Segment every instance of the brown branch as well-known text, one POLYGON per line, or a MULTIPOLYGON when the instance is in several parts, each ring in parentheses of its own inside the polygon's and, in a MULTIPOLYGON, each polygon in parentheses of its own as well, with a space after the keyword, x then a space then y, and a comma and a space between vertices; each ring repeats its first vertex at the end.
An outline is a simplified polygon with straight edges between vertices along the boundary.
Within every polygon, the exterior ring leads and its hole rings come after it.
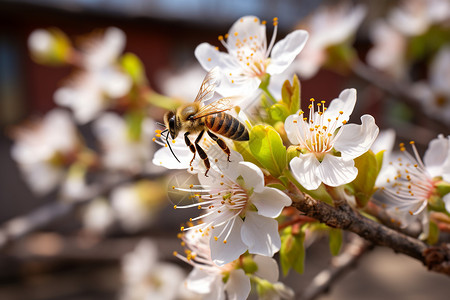
POLYGON ((348 243, 342 253, 332 259, 329 267, 323 270, 318 274, 315 277, 311 283, 300 296, 300 299, 305 300, 311 300, 315 299, 322 294, 328 292, 331 287, 338 279, 342 278, 342 275, 354 268, 357 262, 367 253, 372 249, 369 243, 362 239, 356 236, 353 236, 352 240, 348 243))
POLYGON ((364 217, 354 210, 346 203, 339 201, 340 205, 335 208, 323 202, 313 199, 307 195, 295 192, 295 193, 287 191, 287 195, 293 200, 292 206, 303 212, 307 216, 314 218, 331 227, 343 229, 357 234, 375 245, 388 247, 397 252, 407 255, 420 261, 431 270, 450 275, 447 271, 450 259, 450 253, 444 251, 445 247, 438 248, 449 255, 441 255, 437 258, 433 256, 437 252, 426 249, 431 249, 424 242, 394 230, 374 221, 364 217), (432 265, 429 259, 433 255, 432 265))

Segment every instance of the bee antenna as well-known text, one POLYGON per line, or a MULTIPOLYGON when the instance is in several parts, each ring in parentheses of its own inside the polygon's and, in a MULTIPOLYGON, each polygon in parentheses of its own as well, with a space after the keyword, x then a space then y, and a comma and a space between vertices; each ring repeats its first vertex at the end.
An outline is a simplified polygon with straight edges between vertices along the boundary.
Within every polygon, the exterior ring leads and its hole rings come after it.
MULTIPOLYGON (((168 140, 169 137, 169 133, 167 132, 166 137, 166 143, 168 146, 171 152, 178 162, 181 163, 173 151, 173 149, 172 149, 170 144, 168 140)), ((163 132, 167 131, 168 130, 167 129, 163 131, 163 132)))
POLYGON ((165 124, 164 124, 160 122, 156 122, 157 125, 165 127, 165 124))

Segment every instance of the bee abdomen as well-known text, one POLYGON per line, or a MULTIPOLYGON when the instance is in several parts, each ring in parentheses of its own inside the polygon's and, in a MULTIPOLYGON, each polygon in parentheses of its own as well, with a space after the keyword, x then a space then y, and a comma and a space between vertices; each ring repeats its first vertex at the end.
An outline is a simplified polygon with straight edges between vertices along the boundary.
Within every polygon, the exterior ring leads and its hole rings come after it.
POLYGON ((206 126, 212 131, 228 138, 239 141, 245 141, 249 140, 249 135, 247 130, 244 125, 235 118, 228 114, 223 112, 207 116, 205 122, 206 126))

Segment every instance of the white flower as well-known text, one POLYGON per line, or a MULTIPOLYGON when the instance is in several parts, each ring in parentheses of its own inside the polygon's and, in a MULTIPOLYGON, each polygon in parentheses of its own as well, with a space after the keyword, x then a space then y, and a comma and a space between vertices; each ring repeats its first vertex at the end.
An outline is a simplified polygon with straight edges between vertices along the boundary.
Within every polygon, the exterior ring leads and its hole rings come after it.
POLYGON ((53 35, 47 30, 42 29, 38 29, 33 31, 30 35, 28 39, 28 46, 33 55, 37 57, 48 57, 54 49, 55 39, 53 35))
POLYGON ((405 35, 414 36, 425 33, 431 25, 445 21, 450 18, 450 1, 446 0, 410 0, 406 1, 402 1, 400 6, 392 9, 388 17, 388 21, 405 35))
POLYGON ((45 194, 51 190, 64 179, 65 171, 65 166, 72 160, 78 149, 80 143, 78 138, 76 129, 68 113, 61 110, 53 110, 47 114, 43 120, 31 126, 19 128, 16 133, 16 141, 11 150, 11 154, 13 158, 18 164, 32 190, 39 195, 45 194))
POLYGON ((199 294, 204 295, 203 299, 227 299, 242 300, 247 299, 251 290, 251 281, 257 284, 263 281, 265 282, 266 292, 261 299, 291 299, 294 292, 278 281, 279 274, 277 262, 273 258, 257 255, 252 256, 246 255, 237 260, 231 262, 221 266, 216 265, 212 260, 209 245, 209 229, 202 233, 198 232, 193 233, 192 231, 182 236, 183 241, 186 247, 186 257, 182 256, 175 252, 176 256, 194 267, 192 271, 186 279, 186 288, 199 294), (251 270, 248 274, 244 271, 246 263, 252 264, 251 270), (269 298, 270 294, 274 297, 269 298), (226 298, 225 293, 227 294, 228 298, 226 298))
MULTIPOLYGON (((418 216, 422 219, 424 236, 428 236, 428 214, 426 210, 430 197, 436 195, 436 183, 442 180, 446 182, 450 182, 450 135, 446 138, 441 134, 437 138, 431 141, 422 162, 413 142, 411 142, 414 152, 414 156, 405 151, 405 146, 401 144, 401 150, 403 155, 396 160, 392 162, 390 167, 395 169, 395 175, 385 181, 388 183, 380 190, 385 194, 387 199, 384 204, 390 214, 401 221, 403 226, 407 226, 413 218, 410 216, 418 216)), ((450 212, 450 194, 446 194, 443 198, 446 210, 450 212)))
POLYGON ((169 300, 177 298, 180 288, 185 277, 184 272, 178 266, 171 264, 159 262, 157 252, 156 246, 151 240, 143 240, 138 244, 133 252, 127 254, 123 257, 122 264, 123 278, 124 286, 121 299, 125 300, 162 299, 169 300))
POLYGON ((346 3, 336 6, 322 7, 318 10, 306 21, 305 28, 310 34, 308 42, 303 50, 294 62, 297 72, 305 79, 313 77, 327 60, 328 56, 326 51, 328 47, 340 44, 346 41, 355 33, 366 14, 366 8, 362 5, 358 5, 353 7, 346 3))
POLYGON ((278 223, 274 218, 279 216, 284 207, 291 204, 291 199, 279 190, 264 186, 264 176, 261 170, 254 164, 247 162, 235 163, 223 173, 211 170, 208 178, 202 174, 198 175, 199 181, 205 190, 197 190, 204 195, 198 195, 199 203, 182 207, 198 207, 206 212, 202 215, 191 220, 193 221, 201 220, 199 224, 189 227, 183 230, 196 230, 203 231, 211 229, 210 249, 212 259, 219 267, 236 259, 247 250, 252 254, 271 256, 279 250, 281 243, 278 231, 278 223))
POLYGON ((127 94, 131 87, 132 82, 130 77, 121 71, 115 64, 118 57, 125 45, 125 35, 119 28, 108 28, 102 37, 97 36, 89 40, 83 48, 80 61, 80 71, 74 74, 72 78, 68 80, 68 84, 58 89, 54 94, 55 102, 59 105, 71 108, 74 112, 75 117, 79 123, 86 123, 94 119, 99 113, 110 105, 110 100, 122 97, 127 94))
POLYGON ((221 36, 219 38, 228 53, 218 51, 218 48, 207 43, 203 43, 198 46, 195 51, 195 55, 204 69, 208 71, 218 65, 226 78, 218 88, 218 92, 224 95, 236 94, 245 95, 252 94, 259 86, 263 77, 267 74, 273 75, 280 74, 285 71, 304 46, 308 37, 308 32, 301 30, 297 30, 289 34, 283 39, 275 44, 278 20, 274 18, 274 33, 268 46, 267 42, 265 22, 261 23, 257 17, 253 16, 245 16, 236 21, 231 28, 225 38, 221 36))
POLYGON ((186 102, 192 102, 196 97, 199 91, 193 88, 199 85, 199 82, 202 82, 206 75, 206 71, 197 64, 193 64, 179 70, 163 70, 157 77, 158 82, 160 87, 163 94, 173 98, 176 98, 186 100, 186 102))
POLYGON ((105 199, 98 198, 94 200, 87 205, 83 212, 82 217, 82 221, 85 229, 97 233, 103 233, 113 224, 114 220, 114 211, 105 199))
POLYGON ((105 113, 98 118, 93 125, 93 130, 101 143, 104 151, 102 158, 104 164, 108 169, 127 171, 135 173, 145 170, 146 163, 151 160, 154 146, 152 140, 154 129, 154 121, 147 118, 142 120, 140 136, 136 139, 130 135, 130 129, 123 118, 116 114, 112 113, 105 113))
POLYGON ((314 112, 314 99, 311 99, 309 118, 304 117, 304 112, 300 110, 298 114, 289 116, 284 123, 287 135, 292 144, 298 146, 303 153, 291 160, 290 166, 294 176, 302 186, 309 190, 317 189, 322 182, 327 185, 335 187, 351 182, 356 178, 358 171, 354 164, 354 159, 368 151, 376 138, 379 130, 373 117, 368 114, 361 117, 362 125, 347 124, 356 102, 356 89, 347 89, 340 93, 339 98, 333 100, 328 108, 324 107, 325 100, 317 104, 318 111, 314 112), (338 151, 341 156, 336 156, 338 151))
POLYGON ((434 118, 439 119, 446 123, 448 125, 450 125, 450 46, 446 46, 439 51, 431 64, 429 74, 429 83, 422 82, 416 83, 413 87, 413 93, 420 99, 426 113, 434 118))
POLYGON ((381 131, 372 145, 371 149, 375 154, 381 151, 384 151, 383 155, 383 159, 382 166, 376 180, 375 185, 377 187, 381 187, 391 173, 388 167, 388 162, 389 162, 394 145, 396 136, 395 137, 395 132, 392 128, 387 130, 381 131))
POLYGON ((125 184, 114 189, 111 194, 111 204, 117 217, 126 231, 132 232, 136 232, 153 221, 155 216, 159 210, 163 200, 165 200, 164 195, 166 191, 162 189, 159 184, 148 181, 142 181, 132 184, 125 184))
POLYGON ((370 65, 391 75, 397 78, 402 78, 406 71, 406 65, 405 56, 407 48, 407 38, 397 30, 384 21, 379 20, 374 25, 371 32, 371 38, 374 44, 374 46, 369 52, 367 56, 367 61, 370 65))

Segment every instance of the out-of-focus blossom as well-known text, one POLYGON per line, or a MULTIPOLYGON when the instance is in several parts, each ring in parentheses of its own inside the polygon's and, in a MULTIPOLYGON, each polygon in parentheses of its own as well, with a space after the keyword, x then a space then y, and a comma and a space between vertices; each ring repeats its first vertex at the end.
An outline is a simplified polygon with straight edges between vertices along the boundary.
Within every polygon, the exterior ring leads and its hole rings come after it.
POLYGON ((107 29, 103 35, 96 35, 86 40, 82 47, 78 64, 81 69, 77 72, 68 80, 66 85, 60 88, 55 92, 54 97, 57 104, 71 108, 78 122, 82 124, 90 121, 97 117, 100 112, 105 109, 111 104, 111 100, 119 98, 126 95, 129 91, 133 82, 130 77, 119 69, 116 62, 125 45, 125 34, 118 28, 111 27, 107 29))
MULTIPOLYGON (((396 160, 391 163, 388 167, 394 169, 393 177, 387 179, 385 184, 381 190, 386 196, 383 206, 386 207, 387 211, 405 227, 418 217, 421 219, 423 226, 423 232, 422 237, 426 238, 428 234, 428 213, 426 209, 429 203, 432 201, 434 206, 441 198, 435 186, 442 182, 450 183, 450 136, 446 138, 441 134, 437 138, 431 141, 422 161, 413 143, 411 143, 414 151, 414 156, 410 155, 406 150, 402 143, 401 146, 402 155, 396 160)), ((450 212, 450 193, 441 197, 446 210, 450 212)))
POLYGON ((356 178, 358 171, 354 164, 354 159, 368 151, 376 138, 379 130, 373 117, 368 114, 361 117, 362 125, 346 124, 356 104, 356 89, 347 89, 342 91, 338 98, 333 100, 327 109, 324 105, 325 100, 317 104, 318 111, 314 111, 314 99, 311 99, 312 103, 310 106, 309 119, 305 117, 303 111, 288 117, 285 122, 286 134, 293 145, 297 145, 302 152, 290 161, 290 167, 294 176, 302 186, 309 190, 316 190, 322 182, 327 185, 335 187, 351 182, 356 178), (340 156, 336 156, 336 151, 340 151, 340 156))
POLYGON ((84 228, 95 233, 102 233, 106 231, 113 223, 115 219, 113 210, 109 204, 105 199, 100 198, 94 200, 88 204, 85 208, 82 216, 82 220, 84 228))
POLYGON ((350 40, 357 30, 366 14, 366 8, 362 5, 358 5, 353 7, 348 3, 344 3, 337 6, 325 6, 320 8, 307 19, 307 21, 300 27, 309 31, 310 37, 305 47, 294 62, 297 71, 303 79, 307 79, 313 77, 323 65, 327 62, 328 57, 327 48, 338 45, 350 40))
POLYGON ((183 270, 174 264, 165 263, 158 261, 158 255, 156 246, 151 240, 142 240, 136 247, 133 252, 128 253, 124 256, 122 261, 123 283, 124 284, 121 299, 126 300, 142 300, 163 299, 167 300, 178 299, 180 288, 185 277, 183 270))
POLYGON ((245 16, 236 21, 225 36, 220 36, 219 38, 228 53, 218 51, 218 48, 207 43, 203 43, 198 46, 195 51, 195 55, 204 69, 209 71, 216 66, 219 66, 225 78, 218 88, 218 92, 224 96, 237 95, 249 95, 256 91, 260 85, 262 80, 266 74, 274 75, 283 73, 289 66, 305 45, 308 35, 307 31, 301 30, 297 30, 289 34, 283 39, 275 44, 278 21, 274 18, 274 33, 269 44, 267 43, 265 22, 261 22, 256 16, 245 16))
POLYGON ((388 17, 388 22, 404 34, 408 36, 416 36, 424 33, 434 24, 449 20, 450 16, 450 1, 446 0, 409 0, 401 2, 401 5, 392 9, 388 17))
POLYGON ((278 231, 278 224, 275 218, 279 216, 284 207, 291 204, 291 199, 279 190, 264 186, 264 177, 262 171, 254 164, 247 162, 238 162, 224 172, 211 171, 208 178, 199 173, 198 178, 204 190, 198 195, 199 202, 192 205, 183 206, 183 208, 194 207, 204 210, 204 214, 192 219, 192 221, 202 220, 197 224, 183 230, 198 230, 202 231, 211 230, 210 246, 212 260, 219 266, 229 263, 236 259, 247 250, 252 254, 258 254, 272 257, 279 250, 281 243, 278 231))
POLYGON ((429 77, 428 83, 420 82, 414 85, 413 88, 414 93, 421 102, 426 114, 436 119, 442 120, 444 122, 448 125, 450 125, 450 46, 446 46, 439 51, 430 66, 429 77))
POLYGON ((124 228, 126 230, 130 232, 138 231, 153 221, 155 217, 165 202, 166 187, 158 183, 144 180, 139 182, 120 186, 113 190, 111 194, 111 203, 116 216, 124 228))
POLYGON ((407 38, 396 29, 388 24, 387 22, 380 20, 375 23, 372 29, 371 35, 374 46, 369 52, 367 56, 367 61, 370 65, 391 75, 397 78, 401 78, 405 75, 406 67, 405 57, 407 45, 407 38))
POLYGON ((55 28, 47 29, 37 29, 33 31, 30 35, 28 39, 28 47, 31 53, 31 57, 35 60, 40 63, 47 64, 58 64, 67 63, 69 59, 71 52, 71 46, 66 36, 62 32, 55 28))
POLYGON ((81 145, 74 125, 70 116, 67 112, 60 110, 53 110, 46 115, 41 121, 31 125, 22 127, 17 129, 15 137, 15 143, 11 150, 12 157, 18 163, 26 181, 34 192, 40 195, 44 194, 50 191, 65 178, 65 169, 76 157, 78 151, 81 145))
POLYGON ((114 170, 127 171, 133 173, 143 172, 152 158, 154 146, 152 140, 154 133, 154 121, 147 118, 143 119, 140 125, 140 134, 136 135, 132 134, 131 129, 122 117, 113 113, 103 113, 95 122, 93 128, 96 135, 102 146, 104 152, 102 158, 103 163, 105 167, 114 170))
POLYGON ((206 75, 206 71, 198 64, 194 64, 175 72, 167 70, 163 71, 158 77, 159 85, 161 89, 163 94, 170 97, 182 99, 188 102, 192 102, 196 98, 200 84, 206 75))

